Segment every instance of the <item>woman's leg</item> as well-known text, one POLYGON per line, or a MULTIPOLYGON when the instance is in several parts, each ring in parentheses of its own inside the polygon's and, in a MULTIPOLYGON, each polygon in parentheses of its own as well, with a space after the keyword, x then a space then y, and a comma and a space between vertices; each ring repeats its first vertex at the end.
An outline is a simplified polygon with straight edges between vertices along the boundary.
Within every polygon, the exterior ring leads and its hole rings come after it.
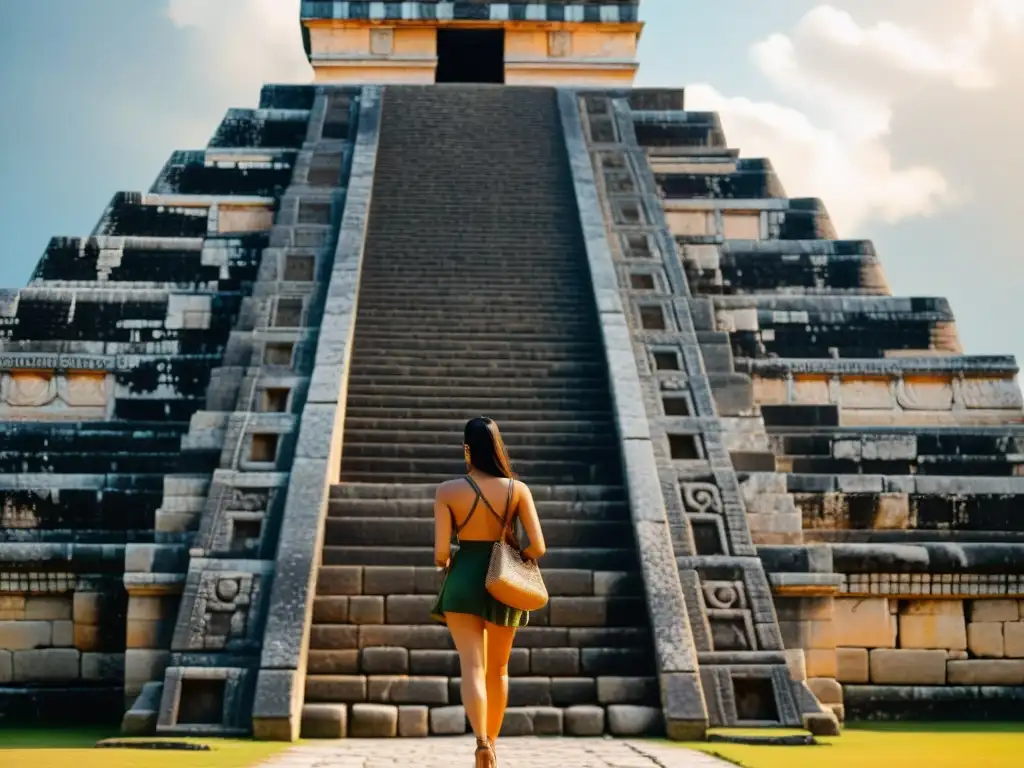
POLYGON ((508 698, 508 665, 516 632, 516 627, 507 627, 486 623, 486 667, 487 735, 493 745, 497 740, 506 710, 508 698))
POLYGON ((460 658, 462 702, 477 739, 485 738, 487 734, 488 715, 487 710, 487 690, 485 680, 485 671, 484 622, 479 616, 449 612, 445 614, 446 620, 460 658))

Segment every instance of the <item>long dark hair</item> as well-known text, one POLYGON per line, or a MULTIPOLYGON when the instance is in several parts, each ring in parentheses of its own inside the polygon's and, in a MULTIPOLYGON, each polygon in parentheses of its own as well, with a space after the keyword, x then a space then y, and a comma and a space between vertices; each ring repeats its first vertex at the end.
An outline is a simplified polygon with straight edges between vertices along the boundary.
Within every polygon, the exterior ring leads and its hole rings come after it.
POLYGON ((496 423, 488 417, 477 417, 467 422, 464 431, 464 444, 469 447, 471 465, 481 471, 496 477, 504 477, 512 479, 516 477, 512 470, 507 451, 496 423))

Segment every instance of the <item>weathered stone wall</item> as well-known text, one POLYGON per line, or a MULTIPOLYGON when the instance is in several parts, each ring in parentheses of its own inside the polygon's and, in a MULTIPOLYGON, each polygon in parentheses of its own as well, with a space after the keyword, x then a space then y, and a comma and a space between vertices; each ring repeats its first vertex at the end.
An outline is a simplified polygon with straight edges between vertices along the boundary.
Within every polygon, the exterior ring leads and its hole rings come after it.
POLYGON ((110 616, 103 617, 104 600, 101 592, 79 592, 59 594, 24 594, 0 596, 0 661, 0 684, 35 684, 76 681, 118 682, 122 675, 123 653, 102 653, 101 625, 108 624, 110 616))
POLYGON ((305 130, 309 112, 287 89, 265 89, 261 109, 232 111, 208 151, 175 153, 149 193, 117 193, 89 238, 53 238, 26 288, 0 296, 0 427, 4 445, 0 482, 0 714, 10 720, 83 722, 90 719, 116 720, 150 680, 161 677, 168 662, 187 556, 228 426, 218 414, 204 411, 223 383, 222 364, 232 356, 234 330, 252 290, 283 181, 296 165, 295 125, 305 130), (265 149, 253 153, 239 138, 265 149), (277 96, 283 108, 266 109, 277 96))
MULTIPOLYGON (((672 347, 691 321, 716 409, 716 426, 736 477, 749 532, 768 573, 790 674, 842 717, 845 707, 855 716, 947 715, 971 701, 971 714, 998 713, 1018 700, 1008 692, 1018 662, 990 655, 1016 631, 1016 619, 987 624, 973 619, 1000 603, 1007 618, 1020 589, 1024 532, 1018 519, 1024 411, 1014 359, 963 355, 952 312, 944 298, 894 298, 871 242, 840 240, 820 200, 788 198, 769 161, 737 158, 714 114, 682 111, 682 105, 643 104, 634 92, 627 112, 659 194, 658 211, 629 201, 637 174, 631 164, 602 160, 612 222, 624 234, 620 280, 638 309, 634 321, 651 349, 636 359, 658 376, 642 397, 648 413, 666 420, 668 439, 655 454, 680 474, 699 470, 711 452, 681 442, 680 437, 697 432, 701 405, 686 388, 691 362, 672 347), (669 248, 643 231, 661 213, 671 235, 669 248), (684 284, 690 321, 669 294, 684 284)), ((699 553, 716 539, 704 518, 726 506, 684 491, 682 517, 699 553)), ((615 144, 617 126, 591 116, 594 146, 615 144)), ((665 484, 668 507, 677 494, 665 484)), ((688 536, 678 536, 675 547, 686 548, 688 536)))

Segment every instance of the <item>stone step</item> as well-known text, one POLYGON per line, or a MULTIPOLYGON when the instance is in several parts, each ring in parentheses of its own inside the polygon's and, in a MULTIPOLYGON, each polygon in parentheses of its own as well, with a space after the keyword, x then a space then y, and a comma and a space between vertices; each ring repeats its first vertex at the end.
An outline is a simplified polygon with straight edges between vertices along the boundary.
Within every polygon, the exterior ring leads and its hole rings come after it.
MULTIPOLYGON (((500 424, 501 432, 507 443, 513 440, 521 442, 533 438, 539 441, 576 435, 582 438, 598 440, 605 438, 616 439, 615 428, 609 417, 603 420, 553 421, 511 421, 500 424)), ((426 435, 450 435, 462 440, 466 418, 437 418, 413 420, 394 418, 375 419, 353 416, 350 412, 345 418, 345 435, 367 432, 407 432, 411 438, 426 435)))
MULTIPOLYGON (((577 747, 569 751, 578 758, 572 765, 592 765, 585 760, 593 755, 583 738, 603 736, 629 738, 665 736, 664 721, 658 700, 637 704, 617 704, 599 705, 580 703, 591 699, 590 689, 576 685, 575 678, 553 678, 552 699, 566 702, 551 706, 511 706, 506 709, 500 733, 501 737, 573 737, 577 747)), ((311 739, 342 739, 347 737, 369 739, 400 737, 419 738, 431 736, 464 738, 467 755, 471 749, 471 728, 461 705, 436 706, 358 703, 349 705, 342 703, 310 703, 302 709, 302 736, 311 739)), ((634 754, 624 742, 606 749, 617 765, 633 765, 634 754)), ((517 748, 523 757, 534 750, 533 746, 526 742, 517 748)), ((334 751, 343 756, 348 754, 348 747, 334 751)))
MULTIPOLYGON (((432 566, 366 566, 354 565, 326 566, 318 568, 317 595, 326 602, 315 612, 314 620, 319 623, 335 623, 352 619, 346 598, 350 596, 369 595, 383 596, 398 595, 435 596, 445 575, 432 566)), ((640 597, 644 592, 639 572, 556 568, 545 565, 543 571, 546 586, 552 598, 621 597, 640 597)))
POLYGON ((400 304, 393 303, 390 293, 382 291, 383 297, 388 303, 377 303, 375 293, 372 289, 369 296, 361 292, 359 311, 360 318, 369 321, 418 317, 429 320, 444 321, 454 317, 472 319, 483 317, 505 317, 511 320, 533 319, 568 320, 590 318, 596 314, 592 301, 581 292, 578 299, 570 300, 565 296, 559 301, 546 302, 529 307, 529 312, 524 312, 524 296, 511 301, 500 301, 497 295, 487 300, 461 301, 465 296, 456 291, 445 297, 453 300, 454 306, 437 305, 437 294, 422 295, 417 299, 411 297, 400 304))
MULTIPOLYGON (((372 475, 381 479, 405 475, 422 475, 442 479, 457 476, 465 470, 461 458, 445 459, 353 456, 342 453, 342 479, 353 481, 352 475, 372 475)), ((579 483, 592 484, 602 479, 619 478, 621 474, 621 466, 617 458, 607 461, 589 461, 517 460, 513 462, 513 470, 520 474, 525 482, 533 482, 574 484, 579 483)))
MULTIPOLYGON (((393 262, 387 265, 365 263, 363 273, 368 277, 379 279, 394 278, 408 285, 412 285, 412 278, 423 277, 436 282, 438 276, 452 276, 498 288, 526 281, 551 286, 562 283, 574 290, 579 290, 581 273, 578 265, 569 260, 562 264, 537 259, 527 260, 526 251, 513 248, 515 238, 522 235, 500 233, 487 245, 496 249, 501 256, 481 261, 475 252, 460 251, 447 240, 441 241, 417 233, 412 243, 408 234, 402 235, 402 240, 392 239, 391 243, 399 252, 392 254, 393 262), (445 260, 427 259, 422 255, 432 247, 443 247, 446 251, 445 260), (515 267, 509 268, 509 258, 516 258, 515 267), (413 253, 401 253, 410 248, 415 249, 413 253)), ((561 251, 574 250, 569 239, 555 237, 547 244, 561 251)), ((378 237, 378 246, 385 243, 378 237)), ((450 238, 452 234, 446 233, 445 238, 450 238)))
MULTIPOLYGON (((578 704, 621 703, 657 705, 659 696, 656 678, 642 671, 625 668, 626 655, 620 655, 619 672, 599 675, 595 672, 578 676, 509 676, 509 707, 553 706, 556 700, 566 705, 578 704)), ((384 704, 442 706, 461 704, 460 680, 458 676, 428 675, 367 675, 311 674, 306 679, 305 700, 312 703, 353 704, 364 702, 384 704)), ((588 649, 594 652, 579 660, 579 664, 599 668, 611 668, 616 665, 603 662, 594 665, 602 649, 588 649)))
POLYGON ((446 397, 451 401, 456 395, 458 399, 477 398, 494 398, 496 391, 500 392, 501 399, 508 401, 516 400, 553 397, 563 399, 570 392, 574 401, 608 398, 609 390, 601 380, 593 381, 580 380, 563 382, 540 379, 520 380, 505 380, 498 376, 493 377, 501 381, 500 388, 495 385, 478 384, 476 379, 428 376, 408 376, 373 377, 349 380, 349 394, 357 393, 361 396, 377 397, 388 402, 395 396, 425 398, 446 397))
POLYGON ((572 320, 494 317, 481 314, 472 318, 451 318, 443 321, 413 316, 406 318, 373 319, 365 320, 360 317, 357 321, 357 333, 370 338, 426 337, 444 339, 478 337, 482 340, 571 341, 578 340, 594 343, 598 340, 598 328, 595 322, 572 320), (489 330, 476 332, 472 329, 485 327, 489 330))
POLYGON ((580 389, 607 387, 607 379, 598 371, 572 370, 579 365, 576 361, 554 362, 536 362, 528 361, 522 366, 518 361, 492 360, 486 366, 477 361, 466 363, 455 357, 445 361, 429 362, 425 360, 410 364, 374 364, 360 365, 357 373, 354 369, 349 378, 349 383, 394 383, 394 379, 415 381, 419 386, 432 383, 453 381, 464 386, 472 386, 474 381, 500 382, 510 387, 533 385, 580 389))
POLYGON ((595 392, 585 393, 577 397, 556 393, 543 395, 526 393, 522 394, 510 393, 505 397, 493 390, 478 390, 476 394, 450 390, 447 395, 439 389, 429 394, 378 394, 376 390, 362 391, 350 391, 346 402, 355 409, 376 408, 421 410, 441 410, 449 412, 491 412, 496 404, 522 412, 576 412, 580 410, 607 412, 610 404, 610 394, 606 392, 595 392))
POLYGON ((514 329, 504 329, 500 331, 476 331, 471 328, 452 327, 441 331, 420 331, 409 328, 400 328, 389 330, 359 328, 357 318, 356 348, 369 344, 373 346, 384 345, 401 349, 403 345, 419 346, 418 342, 442 349, 471 347, 478 350, 515 350, 531 346, 554 350, 585 352, 592 353, 597 347, 599 337, 596 328, 587 337, 556 328, 543 332, 518 332, 514 329))
MULTIPOLYGON (((404 433, 393 438, 403 442, 363 442, 346 434, 344 442, 344 458, 375 458, 404 459, 412 461, 437 460, 447 462, 463 460, 462 444, 458 439, 450 440, 443 444, 406 442, 404 433)), ((518 465, 525 462, 547 462, 553 465, 560 465, 570 461, 589 464, 609 462, 618 462, 620 453, 618 445, 601 445, 579 442, 575 445, 552 446, 518 445, 514 451, 510 451, 512 460, 518 465)), ((377 440, 388 437, 382 433, 371 437, 377 440)))
MULTIPOLYGON (((363 429, 350 428, 351 421, 347 419, 344 440, 346 445, 372 443, 381 441, 382 436, 393 440, 400 439, 403 444, 439 446, 455 446, 461 453, 463 434, 462 428, 443 431, 424 428, 421 423, 394 422, 394 428, 385 426, 363 429)), ((503 439, 509 450, 526 449, 540 447, 565 450, 594 448, 619 450, 617 438, 613 430, 606 427, 603 431, 594 433, 545 431, 526 434, 502 430, 503 439)))
POLYGON ((471 331, 477 327, 482 335, 493 333, 496 338, 510 336, 520 337, 526 334, 542 335, 557 332, 563 335, 579 335, 586 338, 595 336, 595 323, 587 318, 576 316, 533 317, 521 311, 517 314, 510 313, 503 315, 483 312, 443 318, 426 316, 413 312, 401 317, 358 317, 358 331, 375 334, 392 333, 445 334, 461 330, 471 331))
MULTIPOLYGON (((394 518, 382 519, 348 516, 342 518, 330 517, 326 520, 325 545, 388 546, 432 546, 434 537, 434 523, 433 519, 407 518, 394 518)), ((632 523, 628 520, 610 521, 580 519, 566 520, 544 520, 544 538, 549 548, 568 547, 603 547, 613 545, 625 545, 633 539, 632 523)))
MULTIPOLYGON (((330 486, 330 499, 400 499, 433 500, 436 490, 436 484, 427 484, 357 483, 344 482, 330 486)), ((531 484, 530 488, 535 501, 539 503, 552 501, 575 502, 626 502, 625 489, 619 485, 555 485, 531 484)))
MULTIPOLYGON (((435 622, 427 624, 404 625, 390 624, 313 624, 310 636, 310 651, 356 651, 372 647, 396 647, 410 650, 454 650, 454 644, 447 626, 435 622)), ((572 627, 526 626, 516 632, 516 647, 528 649, 576 648, 582 650, 614 650, 623 656, 633 654, 651 654, 653 648, 649 631, 644 626, 600 627, 572 627)), ((645 662, 641 658, 636 671, 644 668, 645 662)))
MULTIPOLYGON (((631 674, 625 677, 582 675, 580 648, 561 647, 557 648, 513 648, 508 665, 509 678, 553 678, 554 687, 552 700, 554 704, 605 703, 639 703, 657 699, 659 693, 655 676, 635 677, 631 674), (569 679, 579 681, 570 686, 569 679)), ((461 671, 457 652, 453 650, 409 649, 393 646, 375 646, 355 650, 331 651, 309 650, 308 665, 309 675, 319 677, 377 677, 389 675, 459 678, 461 671)))
MULTIPOLYGON (((464 424, 467 419, 472 417, 480 410, 475 407, 468 412, 464 403, 458 408, 453 408, 451 404, 439 404, 432 406, 398 408, 394 407, 368 406, 353 405, 350 398, 347 409, 347 416, 371 420, 390 419, 400 419, 410 423, 444 418, 460 420, 464 424)), ((592 408, 571 408, 565 407, 546 410, 533 407, 525 409, 519 408, 512 410, 501 408, 487 407, 487 415, 496 421, 501 429, 515 422, 534 423, 538 420, 580 420, 591 419, 605 423, 614 428, 608 421, 609 417, 606 409, 592 408)))
POLYGON ((466 295, 464 287, 438 288, 425 294, 421 283, 418 287, 412 280, 409 284, 398 284, 388 281, 360 281, 359 309, 375 309, 392 305, 433 307, 435 302, 450 303, 468 311, 474 309, 503 308, 524 310, 536 306, 542 306, 553 312, 564 312, 571 314, 585 310, 595 313, 593 297, 580 287, 560 289, 532 285, 526 289, 521 284, 494 286, 474 286, 473 295, 466 295))
MULTIPOLYGON (((406 595, 400 594, 352 596, 319 596, 315 602, 314 624, 330 636, 340 634, 350 637, 354 628, 367 625, 433 626, 430 611, 436 597, 435 593, 406 595), (328 627, 341 627, 338 631, 331 635, 328 627)), ((631 628, 642 627, 646 620, 646 604, 640 595, 602 595, 598 596, 554 596, 546 607, 530 614, 530 625, 536 627, 591 628, 607 631, 612 628, 631 628)), ((635 586, 635 581, 624 574, 612 574, 635 586)), ((600 632, 595 637, 605 637, 600 632)))
POLYGON ((452 346, 445 349, 435 349, 427 345, 412 346, 408 345, 398 348, 393 345, 383 346, 361 345, 357 343, 353 350, 352 370, 356 371, 365 365, 375 365, 385 361, 395 364, 412 364, 435 363, 439 361, 453 361, 470 365, 492 364, 503 365, 526 363, 544 364, 548 363, 560 365, 594 361, 599 358, 600 350, 596 345, 591 349, 580 348, 567 350, 545 346, 521 346, 513 350, 507 349, 473 348, 452 346))
POLYGON ((605 365, 598 361, 521 361, 512 366, 500 360, 480 361, 465 363, 454 357, 449 364, 444 364, 434 361, 421 360, 417 363, 368 363, 360 365, 358 370, 353 370, 349 377, 350 382, 369 381, 386 376, 440 377, 471 380, 478 378, 492 378, 499 377, 510 382, 521 380, 532 380, 587 384, 605 381, 605 365))
MULTIPOLYGON (((331 499, 329 503, 328 516, 334 518, 353 518, 388 519, 407 518, 433 520, 433 493, 430 498, 416 499, 331 499)), ((546 528, 549 522, 575 520, 607 522, 630 521, 628 505, 623 501, 535 501, 537 511, 546 528)))
MULTIPOLYGON (((380 566, 395 565, 433 566, 433 547, 395 546, 324 546, 322 560, 323 565, 376 565, 380 566)), ((626 548, 595 548, 575 549, 563 548, 547 551, 542 562, 545 567, 566 569, 598 569, 627 571, 637 568, 637 555, 633 546, 626 548)))

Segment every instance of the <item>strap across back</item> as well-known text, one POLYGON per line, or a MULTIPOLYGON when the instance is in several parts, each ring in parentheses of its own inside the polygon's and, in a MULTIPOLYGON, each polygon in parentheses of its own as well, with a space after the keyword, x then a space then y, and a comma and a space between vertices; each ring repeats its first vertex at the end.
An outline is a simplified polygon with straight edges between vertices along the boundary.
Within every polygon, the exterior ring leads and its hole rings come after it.
POLYGON ((491 513, 503 526, 502 537, 506 536, 505 531, 508 527, 512 510, 511 506, 515 480, 510 478, 506 503, 505 515, 499 515, 483 493, 479 486, 470 476, 466 474, 465 479, 473 489, 476 495, 469 513, 461 525, 456 522, 453 511, 452 515, 456 536, 458 536, 472 518, 481 500, 491 513))

